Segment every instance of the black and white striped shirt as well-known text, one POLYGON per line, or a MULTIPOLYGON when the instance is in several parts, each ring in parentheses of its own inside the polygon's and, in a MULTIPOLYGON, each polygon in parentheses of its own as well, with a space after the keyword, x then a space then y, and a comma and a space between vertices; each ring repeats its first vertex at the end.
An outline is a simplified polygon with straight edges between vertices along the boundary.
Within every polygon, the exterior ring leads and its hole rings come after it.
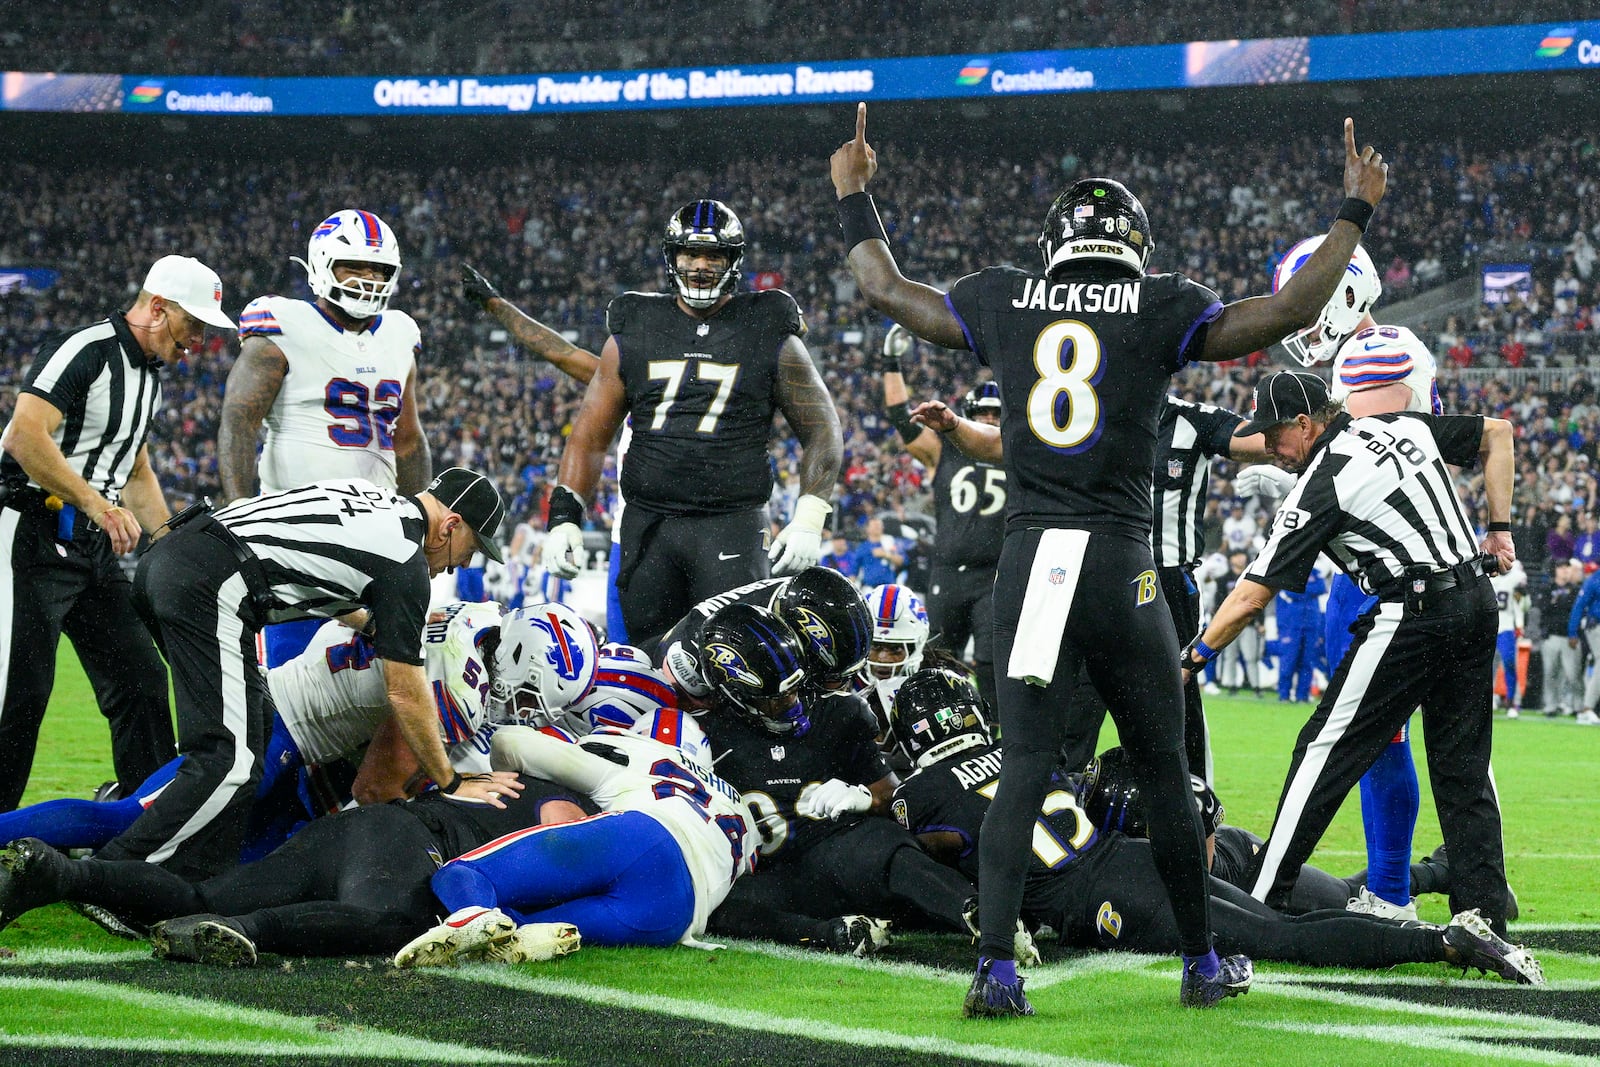
POLYGON ((1244 418, 1224 408, 1188 402, 1167 394, 1158 423, 1157 464, 1154 472, 1152 546, 1158 567, 1178 567, 1196 564, 1204 551, 1204 519, 1211 459, 1229 454, 1233 434, 1244 418))
MULTIPOLYGON (((107 319, 53 339, 42 346, 24 380, 22 391, 40 397, 61 411, 64 418, 51 436, 71 466, 95 491, 114 498, 127 482, 148 432, 150 421, 161 405, 160 359, 146 357, 121 313, 114 313, 107 319)), ((16 479, 26 476, 19 463, 8 453, 0 463, 0 476, 16 479)))
POLYGON ((1315 443, 1310 463, 1276 514, 1266 546, 1245 574, 1275 588, 1303 591, 1317 554, 1322 551, 1369 592, 1402 577, 1407 566, 1424 565, 1435 571, 1472 561, 1480 552, 1472 524, 1458 497, 1448 465, 1469 466, 1477 461, 1483 430, 1483 416, 1438 416, 1402 411, 1356 419, 1341 414, 1315 443))
POLYGON ((268 581, 284 609, 269 621, 282 621, 309 616, 334 617, 364 606, 371 612, 376 626, 375 648, 383 659, 421 665, 421 633, 429 603, 430 576, 422 545, 428 525, 420 502, 361 479, 338 479, 311 483, 292 490, 238 501, 216 513, 216 518, 243 541, 263 563, 268 581))

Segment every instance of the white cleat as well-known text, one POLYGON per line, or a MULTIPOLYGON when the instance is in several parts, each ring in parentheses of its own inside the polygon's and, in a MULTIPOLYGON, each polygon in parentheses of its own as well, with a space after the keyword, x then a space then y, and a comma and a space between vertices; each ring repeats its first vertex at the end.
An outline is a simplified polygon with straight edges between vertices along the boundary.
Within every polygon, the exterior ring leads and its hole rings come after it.
POLYGON ((1493 971, 1505 979, 1522 984, 1543 985, 1545 981, 1541 966, 1528 950, 1520 945, 1514 945, 1495 934, 1476 908, 1455 915, 1444 932, 1447 961, 1463 968, 1476 967, 1481 973, 1493 971))
POLYGON ((529 923, 496 935, 484 946, 482 957, 485 962, 511 964, 546 961, 576 952, 580 948, 581 936, 575 925, 564 923, 529 923))
POLYGON ((1418 917, 1415 898, 1410 898, 1407 904, 1403 906, 1395 904, 1378 896, 1363 885, 1356 896, 1348 901, 1346 910, 1353 913, 1370 915, 1386 919, 1416 921, 1418 917))
POLYGON ((473 955, 481 954, 492 939, 510 937, 517 928, 513 919, 498 910, 474 906, 455 911, 443 922, 427 931, 403 947, 394 958, 395 965, 402 968, 444 966, 473 955))

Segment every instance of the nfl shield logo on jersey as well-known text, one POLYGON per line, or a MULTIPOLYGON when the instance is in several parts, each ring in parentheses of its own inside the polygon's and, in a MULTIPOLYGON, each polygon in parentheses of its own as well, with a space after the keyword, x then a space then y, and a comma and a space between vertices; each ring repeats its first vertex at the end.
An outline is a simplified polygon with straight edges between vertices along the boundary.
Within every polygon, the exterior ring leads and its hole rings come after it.
POLYGON ((1182 476, 1184 464, 1182 459, 1176 458, 1170 458, 1167 464, 1168 477, 1174 479, 1178 478, 1182 476))
POLYGON ((1064 584, 1066 577, 1066 572, 1064 568, 1056 567, 1051 569, 1048 575, 1048 581, 1053 585, 1059 586, 1064 584))
POLYGON ((770 751, 771 758, 775 761, 780 761, 784 759, 786 754, 785 746, 781 745, 772 745, 770 751))

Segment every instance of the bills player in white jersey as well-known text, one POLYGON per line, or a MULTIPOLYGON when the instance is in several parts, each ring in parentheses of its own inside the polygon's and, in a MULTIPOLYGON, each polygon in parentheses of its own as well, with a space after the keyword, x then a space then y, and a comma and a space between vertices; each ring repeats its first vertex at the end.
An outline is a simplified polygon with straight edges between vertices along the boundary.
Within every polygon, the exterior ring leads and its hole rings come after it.
POLYGON ((596 945, 699 945, 710 914, 721 904, 736 879, 754 868, 757 842, 741 794, 688 754, 700 730, 686 713, 662 708, 624 731, 601 728, 574 745, 528 727, 505 727, 494 738, 493 766, 540 776, 591 796, 603 813, 580 821, 532 828, 510 834, 448 863, 433 876, 432 889, 450 917, 400 950, 394 961, 401 966, 437 965, 471 957, 506 962, 545 959, 574 950, 580 938, 596 945))
POLYGON ((1498 620, 1497 651, 1502 663, 1507 718, 1514 719, 1520 717, 1517 658, 1517 642, 1525 626, 1527 610, 1527 574, 1518 560, 1509 571, 1491 576, 1491 581, 1499 607, 1498 620))
MULTIPOLYGON (((304 262, 314 301, 267 295, 252 300, 241 316, 241 350, 226 384, 218 441, 222 504, 255 494, 258 475, 260 493, 282 492, 319 479, 354 476, 409 495, 423 490, 432 478, 432 461, 415 402, 420 331, 408 314, 387 307, 398 283, 402 258, 391 227, 370 212, 346 208, 330 216, 313 230, 304 262), (264 421, 266 432, 257 467, 257 439, 264 421)), ((315 623, 293 623, 267 631, 267 667, 277 666, 298 654, 317 627, 315 623)))
MULTIPOLYGON (((1353 418, 1405 410, 1442 415, 1433 356, 1415 335, 1404 327, 1378 325, 1370 312, 1382 292, 1377 270, 1366 250, 1357 246, 1340 284, 1313 325, 1283 339, 1284 347, 1307 368, 1331 357, 1334 362, 1330 397, 1342 401, 1353 418)), ((1409 869, 1412 839, 1420 803, 1419 786, 1406 725, 1361 780, 1362 811, 1368 846, 1368 882, 1350 904, 1351 910, 1392 918, 1416 919, 1415 905, 1410 895, 1409 869)), ((1350 578, 1338 574, 1330 586, 1325 619, 1325 646, 1330 672, 1336 669, 1351 644, 1350 626, 1378 601, 1360 590, 1350 578)), ((1266 465, 1242 469, 1234 487, 1243 496, 1265 491, 1281 496, 1295 483, 1295 475, 1266 465)), ((1279 291, 1325 239, 1319 236, 1301 241, 1290 249, 1274 272, 1273 289, 1279 291)))

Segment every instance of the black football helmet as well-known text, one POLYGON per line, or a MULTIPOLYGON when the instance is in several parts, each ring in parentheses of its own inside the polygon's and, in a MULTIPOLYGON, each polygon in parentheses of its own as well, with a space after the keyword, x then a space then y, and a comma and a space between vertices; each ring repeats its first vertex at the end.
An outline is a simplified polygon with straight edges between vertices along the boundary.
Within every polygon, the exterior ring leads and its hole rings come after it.
MULTIPOLYGON (((1149 835, 1143 790, 1134 780, 1131 758, 1123 748, 1115 746, 1091 760, 1084 774, 1078 803, 1096 827, 1118 831, 1130 837, 1144 838, 1149 835)), ((1190 782, 1196 804, 1200 811, 1204 834, 1209 837, 1224 820, 1224 808, 1214 792, 1200 777, 1191 774, 1190 782)))
POLYGON ((710 307, 737 284, 745 247, 744 233, 739 219, 723 202, 703 198, 681 208, 669 218, 662 244, 666 268, 684 302, 691 307, 701 309, 710 307), (726 253, 726 267, 714 278, 687 275, 679 270, 676 257, 680 251, 709 251, 726 253))
POLYGON ((1056 198, 1048 213, 1038 242, 1044 261, 1047 276, 1064 264, 1097 260, 1119 263, 1136 275, 1143 274, 1155 245, 1150 235, 1147 215, 1140 201, 1119 182, 1105 178, 1086 178, 1078 181, 1056 198))
POLYGON ((698 658, 702 676, 711 687, 722 708, 759 725, 774 734, 801 734, 809 727, 800 698, 801 684, 805 679, 800 641, 788 624, 768 609, 736 602, 718 610, 702 625, 698 658))
POLYGON ((796 574, 783 588, 773 605, 777 615, 790 625, 799 639, 808 680, 825 689, 834 689, 854 676, 864 667, 872 640, 872 621, 864 600, 847 578, 831 568, 814 566, 796 574))
POLYGON ((989 744, 991 739, 986 721, 986 704, 969 678, 950 669, 930 668, 913 673, 900 687, 889 710, 889 726, 892 739, 914 766, 927 766, 965 749, 989 744))
POLYGON ((967 393, 963 401, 962 414, 966 419, 975 419, 980 414, 989 413, 998 418, 1001 412, 1001 400, 998 384, 991 380, 976 387, 967 393))

